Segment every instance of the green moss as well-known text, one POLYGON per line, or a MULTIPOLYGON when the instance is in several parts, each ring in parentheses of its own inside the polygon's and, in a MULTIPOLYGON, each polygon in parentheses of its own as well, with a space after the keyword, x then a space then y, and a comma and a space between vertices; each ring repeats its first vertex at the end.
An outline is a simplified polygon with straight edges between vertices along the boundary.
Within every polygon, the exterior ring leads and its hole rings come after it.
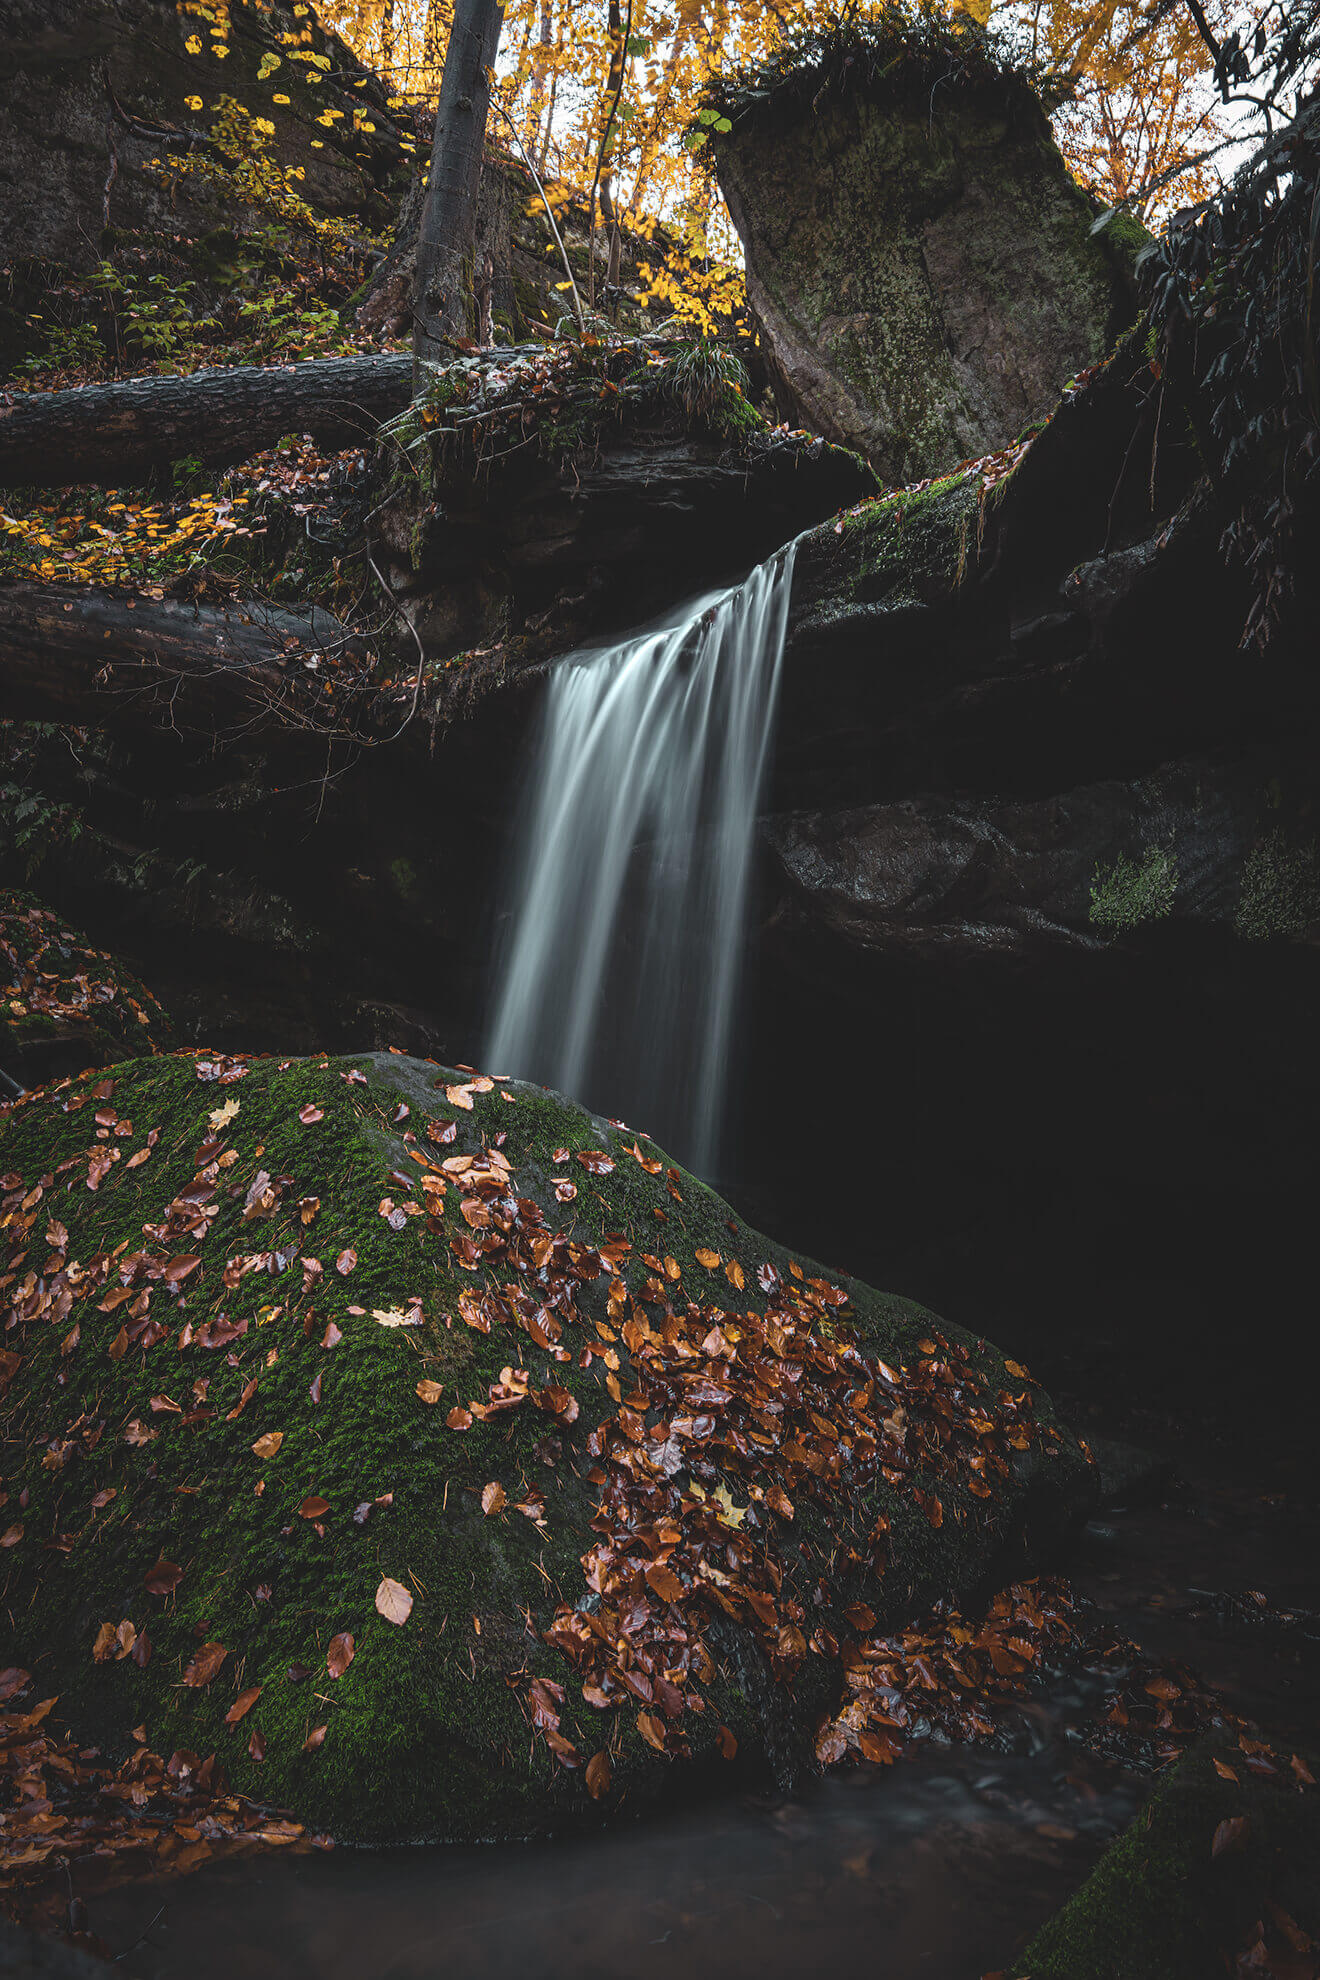
MULTIPOLYGON (((838 548, 845 567, 840 573, 837 589, 851 597, 893 606, 928 602, 953 591, 961 584, 978 545, 980 524, 980 479, 974 473, 960 472, 916 489, 899 491, 862 503, 842 517, 842 541, 838 548)), ((828 524, 817 533, 828 552, 836 525, 828 524)))
POLYGON ((1235 930, 1243 939, 1302 938, 1320 919, 1320 851, 1315 840, 1293 841, 1284 831, 1276 829, 1249 853, 1243 869, 1239 902, 1234 921, 1235 930))
POLYGON ((1243 1751, 1225 1740, 1198 1745, 1173 1768, 1129 1829, 1112 1845, 1084 1886, 1034 1939, 1013 1972, 1036 1980, 1217 1980, 1254 1938, 1256 1925, 1281 1907, 1307 1934, 1320 1934, 1320 1791, 1301 1789, 1284 1754, 1270 1777, 1253 1775, 1243 1751), (1220 1823, 1243 1815, 1247 1826, 1237 1845, 1215 1856, 1212 1845, 1220 1823), (1237 1777, 1228 1779, 1216 1769, 1216 1759, 1237 1777))
POLYGON ((1172 850, 1153 846, 1146 849, 1138 860, 1121 853, 1107 873, 1097 868, 1090 891, 1090 922, 1114 935, 1129 931, 1142 923, 1167 917, 1172 912, 1178 883, 1178 864, 1172 850))
MULTIPOLYGON (((202 1079, 207 1062, 185 1054, 118 1067, 109 1094, 92 1078, 40 1093, 0 1113, 0 1172, 45 1189, 26 1262, 40 1270, 46 1216, 68 1227, 70 1258, 188 1248, 202 1261, 176 1288, 149 1281, 160 1340, 112 1352, 128 1309, 85 1297, 55 1325, 30 1325, 5 1406, 9 1505, 21 1505, 22 1540, 5 1552, 3 1600, 15 1623, 12 1649, 79 1738, 121 1755, 140 1722, 156 1749, 219 1753, 234 1786, 346 1838, 369 1840, 523 1835, 589 1812, 580 1781, 531 1736, 521 1700, 531 1672, 568 1686, 563 1732, 589 1755, 604 1735, 564 1660, 538 1637, 558 1602, 579 1602, 596 1501, 584 1439, 613 1409, 601 1361, 577 1354, 553 1371, 581 1409, 557 1456, 544 1443, 554 1420, 529 1406, 451 1431, 449 1406, 485 1397, 507 1362, 523 1359, 539 1384, 550 1363, 518 1333, 464 1326, 460 1296, 506 1278, 508 1269, 466 1270, 450 1241, 467 1235, 452 1189, 439 1220, 389 1211, 408 1202, 428 1119, 455 1123, 443 1156, 501 1144, 521 1195, 540 1205, 550 1226, 594 1246, 617 1234, 673 1259, 688 1286, 712 1285, 696 1249, 711 1244, 744 1267, 747 1304, 762 1260, 790 1272, 788 1253, 735 1222, 718 1196, 670 1164, 648 1175, 623 1137, 553 1093, 517 1085, 447 1101, 459 1075, 401 1056, 252 1062, 232 1084, 202 1079), (215 1115, 214 1140, 234 1152, 214 1184, 216 1211, 203 1235, 153 1236, 194 1176, 215 1115), (127 1618, 152 1638, 150 1662, 92 1662, 96 1628, 127 1618), (200 1691, 179 1681, 199 1641, 226 1645, 223 1673, 200 1691), (416 1606, 401 1629, 374 1610, 382 1575, 411 1588, 416 1606), (337 1683, 324 1670, 329 1637, 353 1632, 357 1656, 337 1683), (143 1576, 160 1557, 184 1569, 175 1596, 148 1595, 143 1576), (280 1183, 270 1213, 244 1218, 259 1173, 280 1183), (224 1722, 237 1691, 257 1684, 262 1696, 239 1728, 224 1722), (618 1158, 608 1177, 590 1176, 571 1157, 597 1148, 618 1158), (88 1150, 120 1151, 96 1189, 88 1187, 88 1150), (507 1491, 508 1511, 485 1518, 479 1494, 493 1480, 507 1491), (554 1194, 562 1147, 579 1190, 569 1205, 554 1194), (512 1508, 532 1490, 547 1502, 543 1529, 512 1508), (244 1331, 208 1349, 204 1328, 219 1315, 244 1331), (420 1378, 444 1384, 443 1403, 430 1408, 415 1393, 420 1378), (421 1325, 381 1325, 417 1301, 421 1325), (251 1446, 274 1430, 284 1441, 264 1459, 251 1446), (254 1726, 267 1742, 263 1764, 247 1756, 254 1726), (309 1496, 329 1502, 320 1520, 299 1515, 309 1496), (309 1730, 329 1726, 319 1750, 302 1751, 309 1730)), ((864 1594, 888 1622, 977 1584, 1031 1502, 1064 1516, 1090 1493, 1088 1463, 1039 1398, 1044 1440, 1017 1461, 1013 1482, 986 1501, 941 1478, 944 1520, 937 1532, 906 1491, 877 1478, 842 1492, 837 1512, 803 1501, 784 1578, 804 1601, 844 1536, 889 1518, 893 1559, 880 1584, 862 1565, 832 1572, 831 1597, 840 1606, 864 1594)), ((718 1723, 744 1729, 752 1762, 767 1738, 754 1694, 726 1660, 690 1723, 694 1765, 714 1764, 718 1723)), ((851 1324, 889 1362, 910 1360, 932 1316, 910 1304, 845 1279, 851 1324)), ((623 1713, 611 1719, 616 1793, 636 1805, 669 1775, 623 1713)), ((997 1351, 946 1326, 992 1386, 1011 1380, 997 1351)), ((801 1675, 799 1711, 824 1701, 837 1676, 822 1658, 801 1675)), ((582 1283, 583 1316, 604 1317, 605 1283, 582 1283)))
POLYGON ((1154 237, 1134 215, 1122 208, 1110 214, 1100 232, 1105 243, 1117 261, 1128 271, 1134 272, 1138 256, 1153 243, 1154 237))

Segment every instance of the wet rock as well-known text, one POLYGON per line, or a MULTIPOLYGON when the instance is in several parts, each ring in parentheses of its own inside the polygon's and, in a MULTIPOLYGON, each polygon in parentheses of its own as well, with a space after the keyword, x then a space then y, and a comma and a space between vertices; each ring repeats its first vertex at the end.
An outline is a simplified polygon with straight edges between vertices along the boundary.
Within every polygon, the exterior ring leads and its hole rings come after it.
POLYGON ((1132 1825, 1114 1842, 1083 1887, 1039 1933, 1010 1971, 1031 1980, 1185 1980, 1222 1971, 1280 1973, 1305 1972, 1320 1928, 1320 1792, 1303 1777, 1313 1772, 1303 1758, 1299 1775, 1285 1743, 1238 1742, 1227 1736, 1206 1739, 1171 1768, 1132 1825))
POLYGON ((1059 947, 1086 952, 1144 925, 1170 919, 1233 926, 1240 910, 1247 858, 1271 826, 1280 765, 1273 755, 1255 759, 1172 763, 1131 782, 1110 780, 1032 802, 1005 803, 933 794, 848 811, 782 815, 765 821, 764 837, 814 923, 858 950, 945 959, 1001 957, 1025 961, 1059 947))
POLYGON ((619 419, 605 418, 581 433, 521 434, 506 459, 459 469, 396 473, 392 496, 374 521, 393 589, 404 598, 429 653, 498 647, 502 679, 529 660, 538 664, 580 641, 630 629, 710 582, 734 581, 793 536, 875 491, 875 479, 856 455, 811 436, 768 431, 750 414, 746 433, 724 433, 678 414, 645 410, 619 419))

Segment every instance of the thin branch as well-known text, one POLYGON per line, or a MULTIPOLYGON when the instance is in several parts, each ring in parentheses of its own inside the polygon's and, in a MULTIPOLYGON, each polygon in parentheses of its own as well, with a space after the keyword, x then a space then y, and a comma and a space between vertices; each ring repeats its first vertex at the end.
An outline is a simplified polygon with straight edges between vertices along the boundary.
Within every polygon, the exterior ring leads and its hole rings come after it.
POLYGON ((514 122, 501 100, 492 90, 492 100, 497 111, 504 121, 532 178, 545 209, 551 230, 560 254, 572 294, 574 311, 579 329, 584 329, 584 317, 580 298, 564 243, 545 189, 514 122))

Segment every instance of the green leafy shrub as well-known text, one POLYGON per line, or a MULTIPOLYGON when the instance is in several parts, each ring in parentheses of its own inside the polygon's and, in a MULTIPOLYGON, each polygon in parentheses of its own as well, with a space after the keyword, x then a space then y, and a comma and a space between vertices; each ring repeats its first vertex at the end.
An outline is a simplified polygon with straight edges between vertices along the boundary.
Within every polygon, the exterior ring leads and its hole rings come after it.
POLYGON ((1276 830, 1250 852, 1244 865, 1239 903, 1234 923, 1235 930, 1243 939, 1299 938, 1320 918, 1320 849, 1314 839, 1302 843, 1290 842, 1283 830, 1276 830))
POLYGON ((1177 860, 1172 850, 1151 846, 1136 860, 1121 853, 1106 875, 1098 866, 1091 886, 1089 918, 1092 924, 1114 935, 1131 930, 1142 923, 1166 918, 1173 909, 1178 881, 1177 860))

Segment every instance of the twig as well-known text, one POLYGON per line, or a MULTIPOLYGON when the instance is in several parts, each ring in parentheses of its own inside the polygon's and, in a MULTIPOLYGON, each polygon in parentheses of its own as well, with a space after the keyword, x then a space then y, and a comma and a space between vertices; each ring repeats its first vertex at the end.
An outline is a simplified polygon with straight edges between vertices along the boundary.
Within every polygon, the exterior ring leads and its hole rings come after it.
POLYGON ((392 735, 378 739, 383 743, 393 742, 413 720, 417 712, 424 673, 426 656, 424 647, 414 623, 403 609, 373 558, 368 552, 368 561, 380 585, 408 627, 418 645, 419 661, 415 679, 411 706, 404 720, 392 735))
POLYGON ((504 120, 530 174, 543 203, 555 241, 558 247, 572 294, 574 311, 580 331, 585 327, 582 306, 569 259, 552 209, 541 180, 512 119, 500 100, 493 96, 495 107, 504 120))
POLYGON ((162 1905, 147 1926, 135 1941, 120 1953, 114 1956, 114 1963, 118 1963, 126 1958, 147 1940, 148 1935, 164 1914, 167 1906, 162 1905))

